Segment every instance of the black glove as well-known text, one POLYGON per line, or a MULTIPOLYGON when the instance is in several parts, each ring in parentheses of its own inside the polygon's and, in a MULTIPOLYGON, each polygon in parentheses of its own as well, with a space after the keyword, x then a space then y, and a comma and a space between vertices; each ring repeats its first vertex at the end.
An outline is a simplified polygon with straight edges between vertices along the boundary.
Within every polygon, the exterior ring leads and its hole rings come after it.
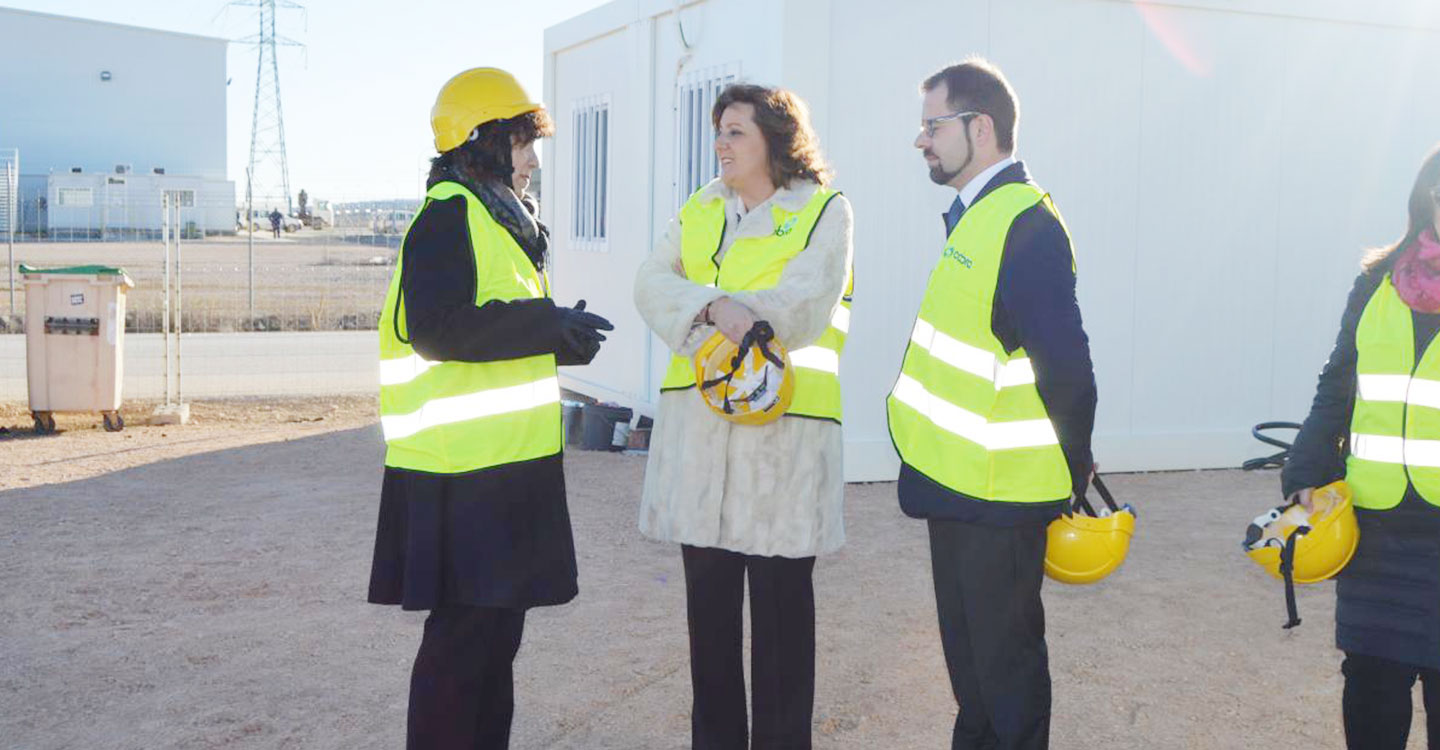
POLYGON ((581 299, 574 308, 559 308, 561 316, 560 325, 561 339, 574 357, 562 356, 566 364, 588 364, 599 351, 600 345, 606 338, 600 331, 609 331, 614 329, 613 325, 603 317, 585 311, 586 301, 581 299))

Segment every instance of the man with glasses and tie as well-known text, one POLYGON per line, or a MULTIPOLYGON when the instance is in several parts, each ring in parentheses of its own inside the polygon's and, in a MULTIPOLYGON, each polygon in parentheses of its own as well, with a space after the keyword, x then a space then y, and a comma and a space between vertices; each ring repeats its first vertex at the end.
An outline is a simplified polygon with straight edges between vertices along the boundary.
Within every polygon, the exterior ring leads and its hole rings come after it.
POLYGON ((1019 105, 1001 70, 983 60, 974 59, 942 69, 923 82, 922 128, 914 143, 926 160, 931 180, 959 192, 944 218, 948 237, 929 282, 887 410, 891 434, 902 461, 897 492, 904 513, 927 520, 940 633, 958 713, 951 748, 1035 749, 1048 747, 1051 692, 1041 596, 1047 525, 1086 487, 1093 470, 1090 443, 1096 400, 1092 363, 1076 297, 1075 269, 1069 235, 1055 207, 1014 155, 1019 105))

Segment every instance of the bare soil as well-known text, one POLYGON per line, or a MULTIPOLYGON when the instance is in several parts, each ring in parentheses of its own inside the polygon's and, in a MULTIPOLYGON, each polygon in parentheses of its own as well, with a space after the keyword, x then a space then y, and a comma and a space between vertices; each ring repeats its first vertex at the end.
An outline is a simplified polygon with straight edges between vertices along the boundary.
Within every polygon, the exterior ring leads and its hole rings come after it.
MULTIPOLYGON (((22 408, 0 410, 0 458, 0 608, 0 746, 22 748, 395 748, 403 746, 407 683, 423 615, 364 603, 383 454, 371 400, 307 399, 291 401, 196 404, 193 426, 99 431, 94 418, 64 417, 59 436, 32 437, 22 408)), ((1301 588, 1302 627, 1284 632, 1281 588, 1238 551, 1244 525, 1278 496, 1276 475, 1233 471, 1114 476, 1111 489, 1139 509, 1139 532, 1125 567, 1101 584, 1077 588, 1047 582, 1045 592, 1054 693, 1053 748, 1341 748, 1339 653, 1333 647, 1333 585, 1301 588)), ((514 748, 687 748, 690 690, 680 554, 674 546, 646 541, 635 530, 643 457, 578 451, 567 454, 567 475, 581 575, 581 595, 567 606, 532 610, 518 664, 514 748)), ((816 748, 945 748, 955 712, 937 635, 925 526, 899 513, 892 483, 847 488, 847 546, 817 564, 818 650, 814 724, 816 748)), ((1426 746, 1419 697, 1410 748, 1426 746)))
POLYGON ((339 396, 329 397, 210 400, 191 403, 191 422, 184 426, 153 426, 146 423, 160 402, 141 399, 127 400, 121 413, 126 423, 121 433, 104 432, 100 414, 55 414, 58 434, 37 435, 28 406, 20 402, 0 402, 0 490, 81 480, 136 466, 189 455, 266 442, 284 441, 370 424, 377 418, 377 399, 373 396, 339 396))

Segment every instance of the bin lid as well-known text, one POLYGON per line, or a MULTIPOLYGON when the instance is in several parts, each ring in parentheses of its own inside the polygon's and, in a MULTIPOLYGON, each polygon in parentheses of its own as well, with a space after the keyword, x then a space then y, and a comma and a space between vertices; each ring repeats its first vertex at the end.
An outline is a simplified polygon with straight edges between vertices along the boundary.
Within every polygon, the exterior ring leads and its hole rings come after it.
POLYGON ((93 264, 51 268, 42 268, 29 266, 21 262, 18 267, 19 273, 23 275, 40 275, 45 274, 68 275, 105 276, 119 276, 118 282, 129 287, 133 287, 134 283, 122 268, 93 264))
POLYGON ((95 264, 52 268, 42 268, 34 267, 21 263, 18 267, 21 274, 58 274, 81 275, 125 275, 124 269, 95 264))

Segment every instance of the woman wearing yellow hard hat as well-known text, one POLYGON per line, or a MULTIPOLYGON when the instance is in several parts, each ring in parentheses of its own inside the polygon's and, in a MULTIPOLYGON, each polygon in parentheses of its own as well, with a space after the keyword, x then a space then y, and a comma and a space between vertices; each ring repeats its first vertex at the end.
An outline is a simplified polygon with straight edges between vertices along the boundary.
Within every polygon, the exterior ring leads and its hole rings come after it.
POLYGON ((734 84, 720 93, 711 112, 720 176, 691 195, 636 275, 635 298, 640 314, 674 353, 662 390, 645 478, 639 526, 647 537, 681 544, 686 583, 693 695, 692 740, 695 748, 809 748, 814 695, 815 611, 812 577, 815 558, 843 544, 843 487, 839 360, 849 322, 851 214, 847 201, 827 186, 828 174, 802 100, 786 90, 734 84), (741 614, 747 577, 750 589, 753 722, 747 722, 741 614), (716 366, 723 372, 701 384, 713 358, 692 359, 717 332, 742 356, 716 366))
POLYGON ((439 156, 433 159, 425 201, 404 237, 380 321, 380 415, 387 451, 368 600, 429 612, 411 677, 407 740, 408 748, 507 748, 513 711, 512 663, 519 648, 527 608, 566 603, 577 594, 575 557, 562 466, 562 436, 557 365, 587 364, 596 354, 610 323, 582 309, 557 307, 550 298, 546 228, 538 222, 536 202, 525 192, 537 163, 534 143, 554 131, 549 117, 508 72, 480 67, 457 75, 442 87, 430 117, 439 156))
POLYGON ((1334 350, 1322 371, 1311 411, 1296 439, 1281 477, 1285 496, 1311 510, 1316 489, 1343 477, 1351 492, 1359 529, 1358 548, 1337 579, 1336 643, 1344 653, 1343 721, 1349 748, 1404 749, 1412 722, 1411 695, 1415 680, 1421 679, 1431 747, 1440 747, 1440 449, 1440 346, 1435 343, 1440 326, 1440 149, 1436 149, 1424 161, 1408 198, 1409 227, 1400 242, 1369 254, 1350 295, 1334 350))

